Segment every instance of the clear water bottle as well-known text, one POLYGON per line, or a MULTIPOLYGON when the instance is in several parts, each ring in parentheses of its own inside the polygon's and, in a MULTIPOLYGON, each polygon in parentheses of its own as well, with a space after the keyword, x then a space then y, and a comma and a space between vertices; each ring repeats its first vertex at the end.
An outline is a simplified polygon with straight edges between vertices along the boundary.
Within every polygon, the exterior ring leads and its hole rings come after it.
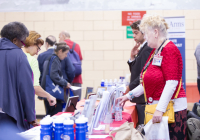
POLYGON ((115 110, 115 121, 121 121, 122 119, 122 108, 118 105, 116 105, 115 110))
POLYGON ((72 119, 71 121, 68 117, 68 119, 64 121, 63 126, 64 124, 63 133, 63 140, 74 140, 74 127, 73 129, 74 122, 72 119))
POLYGON ((117 84, 117 79, 115 77, 113 84, 113 86, 116 86, 117 84))
POLYGON ((108 90, 109 92, 112 88, 112 79, 110 79, 110 81, 108 83, 108 90))
POLYGON ((108 87, 108 81, 109 80, 105 79, 105 87, 108 87))
POLYGON ((40 140, 52 140, 52 136, 51 123, 48 119, 44 119, 40 121, 41 128, 40 131, 40 140))

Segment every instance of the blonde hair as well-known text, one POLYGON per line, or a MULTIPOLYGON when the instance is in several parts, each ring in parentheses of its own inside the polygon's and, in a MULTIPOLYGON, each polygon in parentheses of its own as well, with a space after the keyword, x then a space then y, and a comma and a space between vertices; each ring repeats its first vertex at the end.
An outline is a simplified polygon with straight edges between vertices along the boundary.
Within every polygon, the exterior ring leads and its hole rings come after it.
POLYGON ((169 27, 167 23, 164 18, 158 15, 149 15, 145 14, 142 19, 141 22, 140 26, 139 26, 141 31, 144 32, 142 33, 148 32, 149 29, 158 29, 159 33, 161 37, 167 38, 167 29, 169 29, 169 27))

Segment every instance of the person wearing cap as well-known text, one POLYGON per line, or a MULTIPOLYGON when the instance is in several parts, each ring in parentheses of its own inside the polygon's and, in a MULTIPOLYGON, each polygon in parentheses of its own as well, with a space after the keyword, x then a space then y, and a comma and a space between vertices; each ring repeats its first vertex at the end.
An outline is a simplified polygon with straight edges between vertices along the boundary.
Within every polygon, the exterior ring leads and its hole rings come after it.
POLYGON ((25 45, 24 48, 22 48, 23 51, 26 55, 29 63, 33 72, 34 81, 33 86, 34 84, 35 94, 41 97, 43 97, 47 99, 49 103, 50 106, 54 106, 56 103, 56 98, 51 95, 43 89, 42 88, 39 83, 40 72, 38 67, 38 63, 37 59, 32 56, 37 55, 40 50, 41 46, 45 43, 44 42, 41 38, 41 35, 35 31, 30 31, 28 36, 25 41, 25 45))

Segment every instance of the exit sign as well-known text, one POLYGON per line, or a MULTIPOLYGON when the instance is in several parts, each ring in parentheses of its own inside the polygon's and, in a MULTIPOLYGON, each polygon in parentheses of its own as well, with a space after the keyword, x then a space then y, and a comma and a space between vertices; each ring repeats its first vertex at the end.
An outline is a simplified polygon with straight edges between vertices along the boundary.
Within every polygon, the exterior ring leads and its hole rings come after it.
POLYGON ((126 32, 127 38, 133 38, 133 35, 132 28, 129 26, 126 27, 126 32))

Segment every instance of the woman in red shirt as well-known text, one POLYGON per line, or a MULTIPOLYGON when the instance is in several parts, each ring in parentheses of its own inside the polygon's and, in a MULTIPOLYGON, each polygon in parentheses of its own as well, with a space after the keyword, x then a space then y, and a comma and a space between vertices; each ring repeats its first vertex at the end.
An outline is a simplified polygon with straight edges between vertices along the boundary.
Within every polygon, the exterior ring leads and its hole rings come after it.
POLYGON ((186 133, 187 109, 187 102, 186 95, 181 82, 182 78, 182 72, 183 66, 181 54, 179 50, 173 42, 167 40, 167 33, 168 25, 165 20, 161 17, 157 15, 145 15, 142 20, 140 25, 140 29, 145 35, 149 47, 154 48, 151 53, 143 70, 141 74, 141 84, 137 87, 124 96, 116 99, 120 101, 121 106, 126 101, 139 96, 145 93, 148 104, 158 104, 155 111, 152 119, 153 123, 157 123, 161 122, 164 111, 165 112, 170 100, 174 101, 175 123, 169 123, 169 131, 170 139, 186 140, 186 133), (178 93, 177 99, 175 97, 176 93, 178 93))

